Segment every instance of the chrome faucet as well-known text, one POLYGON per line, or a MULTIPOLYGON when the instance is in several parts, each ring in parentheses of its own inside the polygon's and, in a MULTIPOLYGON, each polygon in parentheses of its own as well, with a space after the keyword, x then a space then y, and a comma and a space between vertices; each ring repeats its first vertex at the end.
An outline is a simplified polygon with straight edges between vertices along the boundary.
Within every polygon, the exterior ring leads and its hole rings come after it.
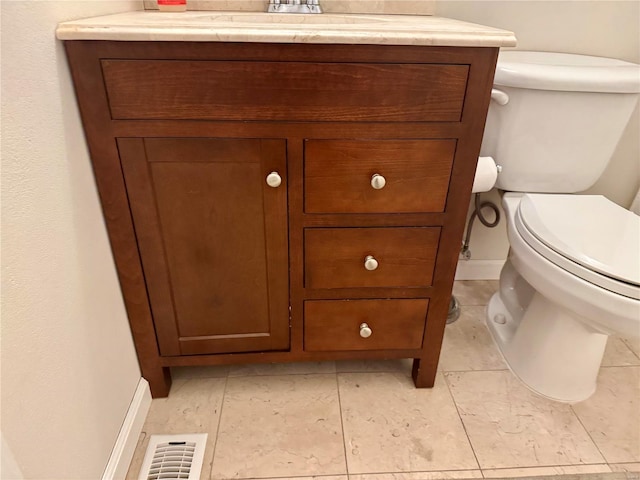
POLYGON ((322 10, 319 4, 319 0, 270 0, 267 12, 272 13, 322 13, 322 10))

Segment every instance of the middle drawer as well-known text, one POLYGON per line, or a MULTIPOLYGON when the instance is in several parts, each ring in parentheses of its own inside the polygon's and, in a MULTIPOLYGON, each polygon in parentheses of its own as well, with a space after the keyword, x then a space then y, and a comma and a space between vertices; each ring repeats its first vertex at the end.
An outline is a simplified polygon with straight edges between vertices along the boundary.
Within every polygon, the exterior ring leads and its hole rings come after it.
POLYGON ((441 227, 389 227, 387 228, 305 228, 304 240, 305 254, 305 288, 324 289, 370 287, 426 287, 431 286, 441 227))

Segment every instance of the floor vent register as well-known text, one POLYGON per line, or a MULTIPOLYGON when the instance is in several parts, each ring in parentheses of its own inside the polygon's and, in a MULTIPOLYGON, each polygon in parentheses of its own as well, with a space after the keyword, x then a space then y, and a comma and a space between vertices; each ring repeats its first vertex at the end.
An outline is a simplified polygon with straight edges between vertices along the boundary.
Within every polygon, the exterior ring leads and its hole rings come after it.
POLYGON ((138 480, 199 480, 204 458, 204 453, 208 434, 179 434, 175 435, 151 435, 138 480))

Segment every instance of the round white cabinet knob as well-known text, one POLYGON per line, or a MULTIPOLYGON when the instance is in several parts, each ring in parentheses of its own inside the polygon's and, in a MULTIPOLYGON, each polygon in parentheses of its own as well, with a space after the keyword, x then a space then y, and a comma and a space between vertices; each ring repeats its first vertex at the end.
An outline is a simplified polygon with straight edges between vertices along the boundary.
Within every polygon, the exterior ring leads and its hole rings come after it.
POLYGON ((361 337, 363 338, 367 338, 371 336, 372 334, 372 330, 368 325, 367 323, 362 323, 359 328, 359 332, 361 337))
POLYGON ((364 265, 366 270, 371 271, 375 270, 377 269, 379 264, 377 260, 371 255, 365 256, 365 260, 364 265))
POLYGON ((274 172, 269 173, 266 178, 266 182, 270 187, 275 188, 279 187, 281 185, 282 181, 282 180, 278 172, 272 171, 274 172))
POLYGON ((376 173, 371 178, 371 185, 374 189, 378 190, 383 188, 386 184, 386 180, 384 176, 381 175, 376 173))

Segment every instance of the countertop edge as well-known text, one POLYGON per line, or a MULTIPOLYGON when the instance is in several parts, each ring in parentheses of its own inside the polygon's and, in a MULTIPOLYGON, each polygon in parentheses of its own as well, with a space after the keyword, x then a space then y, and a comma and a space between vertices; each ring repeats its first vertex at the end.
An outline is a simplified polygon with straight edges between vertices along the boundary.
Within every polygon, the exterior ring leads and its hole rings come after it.
POLYGON ((226 42, 340 44, 379 44, 390 45, 492 47, 512 47, 516 45, 516 36, 510 32, 500 33, 480 33, 432 32, 377 32, 352 30, 347 32, 328 29, 321 31, 271 31, 267 29, 243 28, 241 32, 234 28, 217 27, 213 29, 175 28, 169 33, 163 28, 148 27, 140 28, 132 28, 120 27, 116 30, 108 27, 81 27, 60 25, 56 31, 56 37, 60 40, 96 40, 119 41, 173 41, 206 42, 226 42))
POLYGON ((326 15, 327 22, 315 22, 319 17, 295 16, 300 18, 300 22, 280 21, 281 14, 234 12, 216 12, 211 14, 202 12, 186 12, 178 14, 162 14, 136 11, 64 22, 58 25, 56 35, 59 40, 155 41, 190 42, 219 42, 327 44, 358 44, 487 47, 512 47, 517 44, 514 32, 443 17, 432 16, 390 15, 326 15), (345 22, 335 22, 335 16, 345 17, 345 22), (264 22, 258 20, 262 15, 266 16, 264 22))

